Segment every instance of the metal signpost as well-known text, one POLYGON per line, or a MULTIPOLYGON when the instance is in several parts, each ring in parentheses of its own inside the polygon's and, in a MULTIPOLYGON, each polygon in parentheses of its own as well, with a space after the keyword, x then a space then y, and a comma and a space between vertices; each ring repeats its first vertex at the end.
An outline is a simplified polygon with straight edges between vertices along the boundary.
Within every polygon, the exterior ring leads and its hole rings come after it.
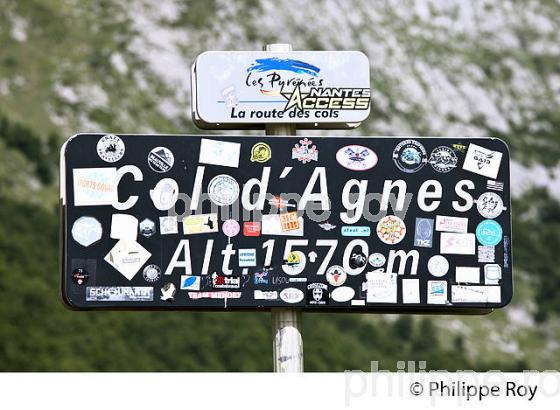
POLYGON ((360 52, 291 52, 288 45, 269 45, 261 52, 203 53, 193 65, 193 114, 196 123, 207 128, 266 127, 266 136, 217 136, 80 134, 69 139, 61 150, 61 291, 64 302, 73 309, 266 310, 272 313, 275 372, 303 372, 302 311, 480 314, 508 305, 513 293, 511 253, 511 215, 508 147, 499 139, 488 138, 358 137, 319 136, 294 138, 295 128, 355 127, 369 114, 369 69, 360 52), (254 124, 232 118, 241 115, 264 119, 254 124), (208 70, 219 62, 221 71, 208 70))

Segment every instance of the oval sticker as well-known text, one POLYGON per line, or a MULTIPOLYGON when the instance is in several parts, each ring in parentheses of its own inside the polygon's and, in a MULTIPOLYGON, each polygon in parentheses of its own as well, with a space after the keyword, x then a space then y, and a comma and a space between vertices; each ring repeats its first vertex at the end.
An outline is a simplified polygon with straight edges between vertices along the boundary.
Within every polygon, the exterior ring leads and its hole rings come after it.
POLYGON ((350 170, 357 171, 363 171, 371 169, 377 164, 378 160, 377 154, 372 149, 359 145, 348 145, 339 149, 336 154, 336 161, 342 166, 350 170))
POLYGON ((339 302, 347 302, 351 300, 354 296, 355 295, 355 291, 353 288, 346 286, 342 287, 341 287, 334 289, 331 293, 331 297, 334 301, 339 302))
POLYGON ((289 303, 297 303, 301 302, 304 298, 304 294, 300 289, 294 288, 284 288, 280 293, 280 297, 284 302, 289 303))

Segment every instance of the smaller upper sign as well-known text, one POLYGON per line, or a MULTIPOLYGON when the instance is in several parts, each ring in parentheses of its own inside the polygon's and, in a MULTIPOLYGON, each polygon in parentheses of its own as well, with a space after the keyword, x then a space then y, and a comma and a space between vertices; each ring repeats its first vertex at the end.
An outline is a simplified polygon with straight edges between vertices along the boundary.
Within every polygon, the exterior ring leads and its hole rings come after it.
POLYGON ((193 121, 201 128, 212 128, 233 129, 259 127, 269 123, 295 123, 300 128, 356 128, 370 113, 370 95, 369 60, 362 52, 354 51, 270 52, 266 51, 230 52, 217 52, 211 51, 200 54, 193 65, 192 74, 193 121))

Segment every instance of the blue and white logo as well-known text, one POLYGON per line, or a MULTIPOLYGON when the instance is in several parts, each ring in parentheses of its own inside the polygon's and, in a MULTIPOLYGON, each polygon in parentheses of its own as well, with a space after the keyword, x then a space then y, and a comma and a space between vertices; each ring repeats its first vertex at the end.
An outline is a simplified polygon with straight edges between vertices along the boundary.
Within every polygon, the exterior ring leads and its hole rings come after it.
POLYGON ((371 230, 369 226, 345 226, 341 227, 341 235, 344 236, 356 236, 360 237, 369 236, 371 235, 371 230))
POLYGON ((199 291, 200 289, 201 277, 199 276, 187 275, 182 275, 181 278, 180 289, 183 290, 188 290, 199 291))
POLYGON ((496 221, 487 219, 479 223, 476 229, 476 236, 481 245, 488 246, 495 246, 501 241, 502 237, 503 231, 501 227, 496 221))

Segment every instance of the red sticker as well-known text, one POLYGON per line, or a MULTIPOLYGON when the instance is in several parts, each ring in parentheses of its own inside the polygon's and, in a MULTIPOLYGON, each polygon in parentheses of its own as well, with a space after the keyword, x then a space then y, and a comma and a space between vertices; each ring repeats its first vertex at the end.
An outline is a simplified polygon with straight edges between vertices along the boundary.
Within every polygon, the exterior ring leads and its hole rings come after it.
POLYGON ((260 222, 244 222, 243 228, 243 232, 244 236, 250 236, 254 237, 256 236, 260 236, 261 229, 260 222))

